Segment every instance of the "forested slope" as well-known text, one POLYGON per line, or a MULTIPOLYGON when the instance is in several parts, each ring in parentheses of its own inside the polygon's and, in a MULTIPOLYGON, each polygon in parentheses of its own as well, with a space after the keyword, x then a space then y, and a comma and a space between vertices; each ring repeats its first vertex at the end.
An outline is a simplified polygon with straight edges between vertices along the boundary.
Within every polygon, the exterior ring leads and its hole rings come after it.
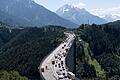
MULTIPOLYGON (((8 71, 8 75, 10 70, 11 71, 15 71, 19 72, 21 76, 25 76, 29 79, 32 79, 41 80, 39 72, 38 67, 43 58, 61 43, 65 37, 64 32, 66 30, 70 30, 70 29, 66 29, 62 27, 58 26, 48 26, 40 28, 15 28, 11 28, 7 25, 2 23, 0 23, 0 72, 3 71, 8 71)), ((120 21, 110 23, 101 25, 92 24, 94 25, 81 25, 80 27, 76 29, 72 29, 75 32, 76 36, 76 74, 78 78, 85 80, 119 80, 120 78, 120 21)))
MULTIPOLYGON (((110 79, 111 77, 111 79, 116 78, 117 80, 120 79, 120 21, 115 21, 117 22, 114 22, 102 25, 94 25, 96 24, 90 25, 81 25, 79 29, 77 29, 76 34, 85 41, 89 44, 91 50, 91 54, 90 54, 92 58, 94 58, 98 61, 101 66, 103 70, 105 70, 106 77, 110 79)), ((78 56, 78 60, 81 60, 80 56, 79 58, 78 56)), ((93 71, 96 69, 89 69, 93 71)), ((89 77, 88 75, 87 77, 89 77)), ((80 64, 80 61, 79 62, 80 64)))
POLYGON ((63 39, 65 36, 63 30, 66 29, 58 26, 47 26, 43 28, 33 28, 15 29, 11 29, 11 31, 8 30, 8 28, 2 28, 1 26, 0 37, 1 41, 0 43, 2 43, 0 47, 0 70, 13 71, 17 71, 22 75, 28 77, 30 79, 39 79, 40 77, 39 71, 38 68, 42 59, 56 47, 57 47, 58 44, 63 41, 63 39))

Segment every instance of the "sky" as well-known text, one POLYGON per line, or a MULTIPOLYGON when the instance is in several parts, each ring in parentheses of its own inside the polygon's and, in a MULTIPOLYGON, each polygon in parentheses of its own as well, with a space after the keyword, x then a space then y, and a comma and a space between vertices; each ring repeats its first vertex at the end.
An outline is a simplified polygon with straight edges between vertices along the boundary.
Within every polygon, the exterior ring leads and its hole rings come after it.
POLYGON ((59 8, 64 5, 67 4, 75 5, 76 6, 80 8, 84 8, 93 14, 97 15, 108 14, 115 14, 120 15, 120 0, 35 0, 35 2, 36 2, 41 5, 42 5, 46 8, 54 12, 59 8))
POLYGON ((35 0, 36 2, 42 5, 50 10, 55 12, 58 8, 66 4, 70 4, 79 5, 80 3, 80 7, 83 7, 89 10, 94 9, 96 9, 103 8, 103 9, 116 7, 120 6, 120 0, 35 0))

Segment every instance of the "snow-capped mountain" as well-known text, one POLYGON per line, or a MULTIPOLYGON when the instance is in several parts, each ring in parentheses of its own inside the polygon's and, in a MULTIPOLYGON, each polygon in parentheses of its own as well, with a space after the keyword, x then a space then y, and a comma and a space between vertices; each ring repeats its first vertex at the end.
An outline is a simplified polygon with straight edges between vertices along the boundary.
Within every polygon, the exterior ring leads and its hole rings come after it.
POLYGON ((81 9, 77 7, 70 5, 67 4, 63 6, 56 11, 57 14, 62 17, 73 22, 77 24, 89 24, 87 23, 92 24, 92 23, 101 24, 108 22, 107 21, 97 16, 91 14, 83 8, 81 9))
POLYGON ((109 15, 105 15, 100 18, 103 18, 109 22, 111 22, 115 21, 120 20, 120 15, 112 14, 107 14, 109 15))
POLYGON ((13 24, 11 25, 26 26, 35 26, 50 25, 58 25, 68 27, 74 27, 79 26, 74 23, 68 20, 62 18, 55 13, 50 11, 42 6, 36 3, 32 0, 0 0, 0 12, 1 12, 0 14, 2 14, 2 16, 0 16, 0 21, 3 21, 4 23, 13 24), (8 16, 4 16, 3 16, 2 12, 3 13, 6 13, 4 14, 8 16), (11 16, 13 17, 8 17, 11 16), (12 19, 12 23, 11 21, 12 19))
POLYGON ((109 22, 111 22, 115 21, 120 20, 120 15, 118 14, 99 14, 101 15, 97 14, 98 16, 104 19, 109 22))
POLYGON ((94 9, 90 10, 91 13, 100 17, 103 18, 109 22, 113 21, 111 22, 118 20, 120 20, 120 6, 117 6, 117 7, 103 8, 98 9, 100 8, 96 9, 94 9))

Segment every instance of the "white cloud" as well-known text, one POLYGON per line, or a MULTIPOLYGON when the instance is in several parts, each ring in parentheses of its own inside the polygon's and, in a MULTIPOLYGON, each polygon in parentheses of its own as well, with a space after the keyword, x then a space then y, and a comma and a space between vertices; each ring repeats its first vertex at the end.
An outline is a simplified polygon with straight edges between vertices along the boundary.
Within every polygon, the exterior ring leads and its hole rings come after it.
POLYGON ((81 1, 83 0, 78 0, 75 2, 72 0, 62 0, 66 3, 72 5, 75 7, 81 8, 85 7, 85 4, 81 1), (77 2, 78 2, 78 3, 77 4, 77 2))
POLYGON ((62 0, 65 1, 69 1, 67 0, 62 0))
POLYGON ((68 2, 70 0, 63 0, 64 2, 68 2))
POLYGON ((85 4, 81 2, 78 4, 74 4, 74 7, 82 8, 85 7, 85 4))
POLYGON ((102 9, 94 9, 90 11, 92 13, 96 15, 102 15, 115 14, 120 15, 120 6, 116 7, 105 9, 100 8, 102 9))
POLYGON ((96 9, 90 10, 91 13, 100 17, 104 18, 105 16, 109 16, 113 18, 115 20, 119 20, 120 18, 120 6, 119 6, 117 7, 116 7, 104 9, 100 8, 102 9, 96 9))

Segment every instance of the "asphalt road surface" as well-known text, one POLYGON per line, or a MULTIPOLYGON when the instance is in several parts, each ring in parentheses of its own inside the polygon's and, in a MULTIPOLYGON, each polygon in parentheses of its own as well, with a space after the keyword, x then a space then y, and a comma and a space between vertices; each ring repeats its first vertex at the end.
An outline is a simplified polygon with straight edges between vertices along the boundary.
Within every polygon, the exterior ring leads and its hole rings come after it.
POLYGON ((71 72, 69 72, 69 70, 66 65, 65 62, 65 60, 69 50, 71 47, 75 38, 75 34, 71 32, 69 33, 65 33, 67 37, 65 41, 64 41, 52 52, 45 58, 39 67, 39 70, 41 74, 45 80, 75 80, 75 75, 71 72))

